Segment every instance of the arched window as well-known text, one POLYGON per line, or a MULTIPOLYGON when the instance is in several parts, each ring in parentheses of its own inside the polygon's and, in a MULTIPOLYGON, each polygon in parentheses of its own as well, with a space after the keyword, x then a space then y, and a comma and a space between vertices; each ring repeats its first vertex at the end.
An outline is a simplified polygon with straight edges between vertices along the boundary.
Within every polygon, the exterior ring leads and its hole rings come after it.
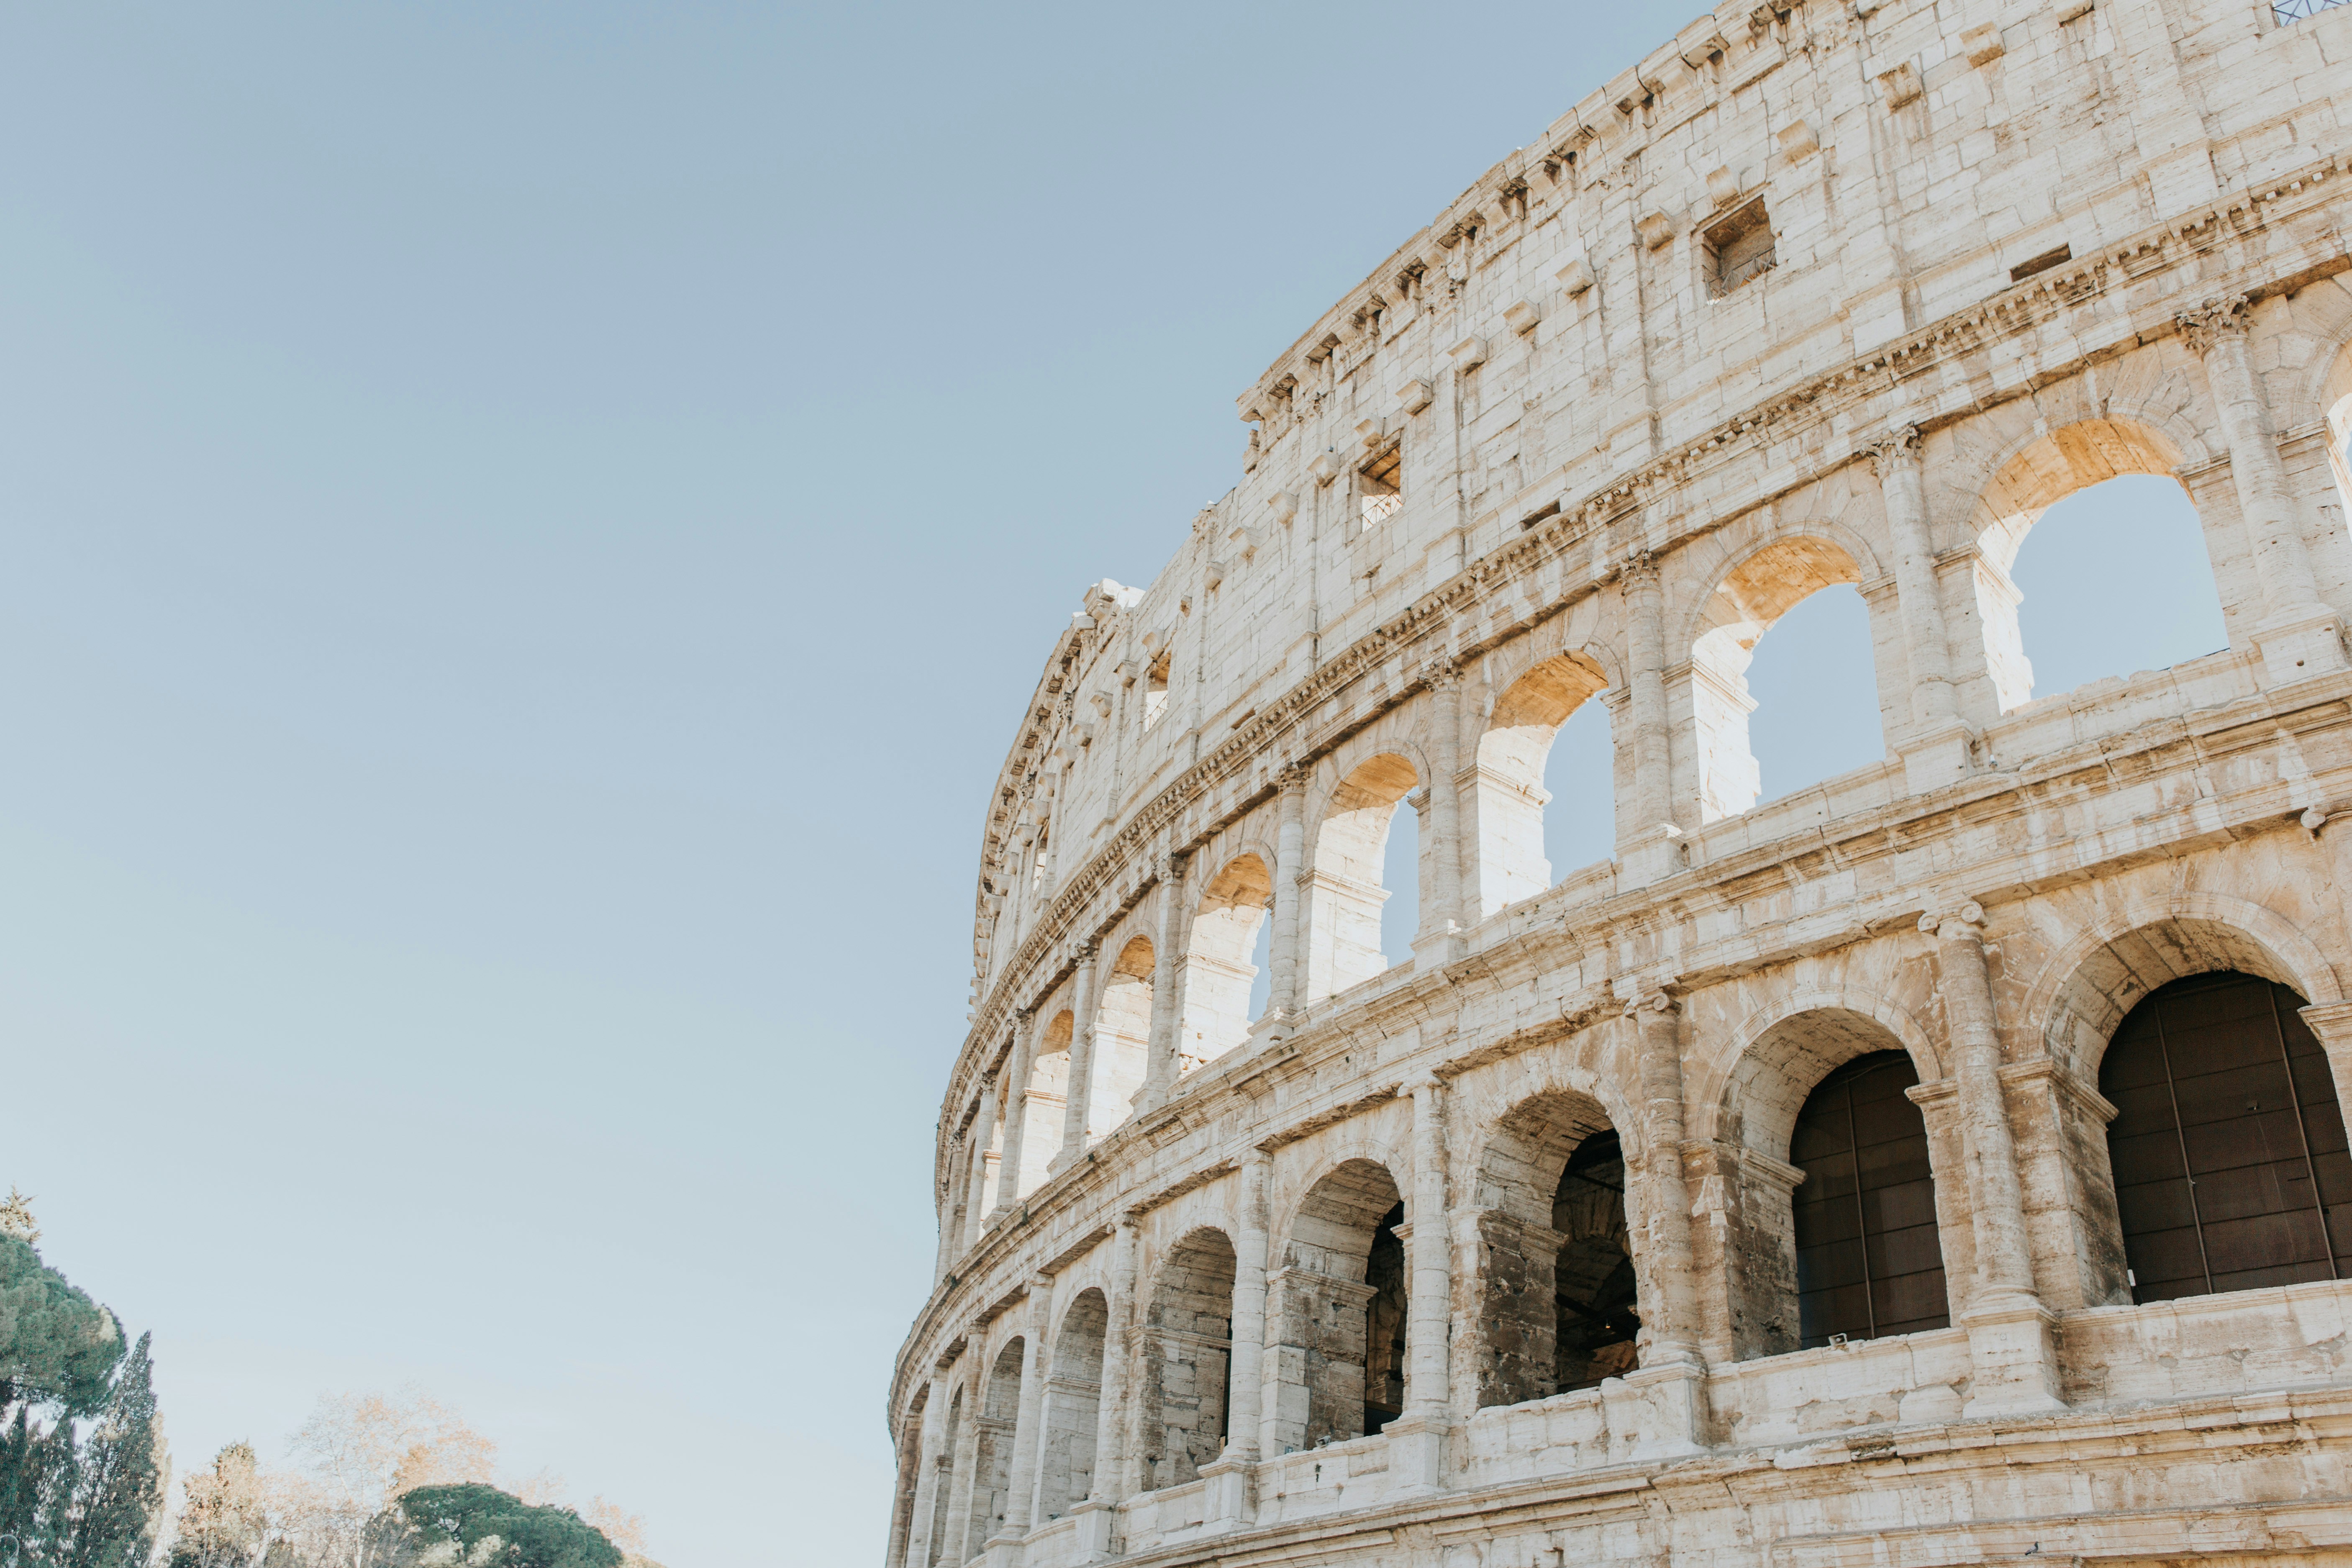
POLYGON ((1220 1455, 1228 1433, 1231 1336, 1235 1257, 1230 1239, 1219 1231, 1206 1228, 1191 1233, 1172 1250, 1155 1284, 1146 1321, 1141 1460, 1145 1490, 1187 1484, 1220 1455))
POLYGON ((1406 891, 1408 904, 1417 907, 1417 877, 1413 861, 1400 865, 1390 852, 1400 805, 1417 784, 1413 765, 1401 755, 1384 754, 1362 762, 1334 790, 1316 834, 1308 890, 1307 1001, 1328 997, 1382 973, 1391 960, 1383 952, 1383 907, 1392 891, 1406 891))
POLYGON ((1191 925, 1183 981, 1183 1014, 1179 1040, 1180 1073, 1191 1071, 1242 1045, 1249 1037, 1252 985, 1259 972, 1249 957, 1268 921, 1267 910, 1273 896, 1272 875, 1259 855, 1246 854, 1235 858, 1208 884, 1191 925))
POLYGON ((2297 1014, 2304 1001, 2287 987, 2253 975, 2226 971, 2170 982, 2146 996, 2120 1024, 2100 1065, 2100 1090, 2118 1110, 2108 1128, 2108 1147, 2134 1301, 2139 1302, 2352 1276, 2352 1157, 2326 1051, 2297 1014))
POLYGON ((898 1450, 898 1487, 894 1502, 888 1562, 898 1565, 906 1561, 922 1458, 921 1432, 928 1403, 929 1384, 918 1386, 914 1397, 900 1420, 898 1450))
POLYGON ((1073 1014, 1065 1009, 1058 1011, 1039 1031, 1026 1089, 1022 1126, 1021 1169, 1013 1174, 1013 1197, 1026 1196, 1045 1181, 1051 1159, 1059 1147, 1063 1128, 1074 1026, 1073 1014))
POLYGON ((1587 658, 1561 655, 1537 663, 1501 694, 1477 747, 1475 773, 1468 804, 1475 816, 1479 906, 1471 918, 1482 918, 1553 886, 1556 873, 1609 858, 1613 834, 1613 762, 1606 751, 1607 725, 1604 706, 1595 700, 1606 683, 1601 668, 1587 658), (1578 747, 1576 786, 1562 792, 1549 787, 1552 759, 1567 726, 1589 712, 1596 715, 1601 748, 1578 747), (1557 863, 1548 850, 1556 838, 1586 851, 1579 858, 1557 863), (1555 817, 1578 814, 1581 831, 1571 831, 1555 817))
POLYGON ((1799 1112, 1790 1143, 1790 1160, 1805 1173, 1792 1199, 1801 1346, 1811 1349, 1838 1340, 1884 1337, 1949 1326, 1949 1317, 1926 1127, 1921 1111, 1903 1092, 1919 1082, 1908 1054, 1889 1049, 1858 1057, 1822 1079, 1799 1112))
POLYGON ((2130 419, 2092 419, 2068 424, 2034 441, 2007 462, 1981 493, 1972 521, 1978 544, 1974 596, 1997 706, 2001 712, 2094 680, 2175 665, 2227 646, 2227 635, 2202 522, 2183 485, 2172 476, 2184 456, 2160 430, 2130 419))
POLYGON ((1885 695, 1878 687, 1868 614, 1853 589, 1860 571, 1845 551, 1825 539, 1802 536, 1778 541, 1741 561, 1710 594, 1691 654, 1688 701, 1696 741, 1702 819, 1710 822, 1744 812, 1762 798, 1775 798, 1885 756, 1885 695), (1769 736, 1760 746, 1751 742, 1750 712, 1764 711, 1769 736), (1771 657, 1759 658, 1759 646, 1769 634, 1771 657))
POLYGON ((1050 1371, 1045 1391, 1039 1500, 1042 1520, 1057 1518, 1087 1495, 1093 1481, 1108 1310, 1103 1293, 1092 1288, 1079 1294, 1066 1312, 1053 1345, 1050 1371))
POLYGON ((1402 1217, 1401 1194, 1386 1168, 1370 1160, 1350 1160, 1322 1178, 1303 1201, 1294 1221, 1268 1314, 1276 1334, 1275 1452, 1286 1452, 1356 1438, 1402 1407, 1405 1289, 1402 1249, 1394 1231, 1402 1217), (1371 1279, 1376 1250, 1381 1278, 1371 1279))
POLYGON ((1088 1138, 1100 1138, 1125 1121, 1131 1113, 1133 1098, 1144 1081, 1151 1014, 1155 954, 1151 940, 1139 935, 1128 940, 1102 986, 1095 1027, 1087 1110, 1088 1138))

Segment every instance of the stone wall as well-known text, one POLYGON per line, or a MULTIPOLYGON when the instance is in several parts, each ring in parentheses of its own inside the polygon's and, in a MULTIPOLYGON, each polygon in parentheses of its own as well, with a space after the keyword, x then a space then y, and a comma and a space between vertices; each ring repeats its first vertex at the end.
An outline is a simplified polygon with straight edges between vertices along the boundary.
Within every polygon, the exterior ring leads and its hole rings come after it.
POLYGON ((2105 1044, 2133 1005, 2172 979, 2234 970, 2290 987, 2352 1107, 2352 540, 2344 528, 2352 420, 2352 6, 2291 20, 2233 0, 1797 0, 1703 16, 1486 174, 1322 316, 1242 396, 1244 471, 1150 585, 1090 587, 1052 649, 988 805, 973 931, 973 1005, 940 1122, 938 1273, 891 1378, 887 1413, 903 1470, 887 1540, 891 1566, 1233 1560, 1521 1566, 1695 1555, 1739 1565, 2352 1553, 2350 1280, 2135 1304, 2098 1080, 2105 1044), (1873 1051, 1904 1051, 1916 1072, 1951 1327, 1799 1350, 1791 1129, 1825 1075, 1873 1051), (2200 515, 2230 646, 2174 668, 2036 695, 2009 569, 2042 511, 2074 490, 2122 473, 2171 474, 2200 515), (1755 642, 1807 595, 1844 583, 1866 604, 1885 759, 1759 804, 1744 671, 1755 642), (1612 1131, 1640 1333, 1595 1386, 1561 1391, 1559 1289, 1607 1259, 1563 1251, 1616 1226, 1555 1204, 1576 1149, 1612 1131), (1591 700, 1610 710, 1616 853, 1585 868, 1544 860, 1542 766, 1561 723, 1591 700), (1379 948, 1381 846, 1400 809, 1421 820, 1415 956, 1391 967, 1379 948), (1362 1436, 1369 1374, 1383 1407, 1402 1371, 1402 1414, 1362 1436), (1248 1016, 1258 931, 1268 930, 1270 1004, 1248 1016))

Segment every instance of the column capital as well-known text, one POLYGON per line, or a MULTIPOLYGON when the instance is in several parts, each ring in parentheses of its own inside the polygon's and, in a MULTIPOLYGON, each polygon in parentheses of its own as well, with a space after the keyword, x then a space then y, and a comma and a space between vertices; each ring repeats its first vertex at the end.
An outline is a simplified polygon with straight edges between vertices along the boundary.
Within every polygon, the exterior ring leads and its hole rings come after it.
POLYGON ((1433 690, 1453 688, 1459 684, 1462 673, 1459 662, 1450 655, 1441 655, 1426 661, 1423 668, 1423 678, 1433 690))
POLYGON ((1312 771, 1312 763, 1303 760, 1294 760, 1284 763, 1276 770, 1275 778, 1278 790, 1285 794, 1303 792, 1312 771))
POLYGON ((1916 425, 1906 423, 1894 427, 1883 437, 1861 448, 1857 455, 1869 460, 1877 478, 1883 482, 1899 468, 1916 468, 1920 459, 1921 434, 1916 425))
POLYGON ((1681 1002, 1665 984, 1636 991, 1622 1007, 1622 1016, 1633 1017, 1644 1014, 1673 1016, 1681 1012, 1681 1002))
POLYGON ((1625 557, 1620 567, 1621 577, 1624 585, 1628 588, 1655 586, 1658 581, 1658 563, 1655 552, 1645 547, 1635 549, 1625 557))
POLYGON ((2175 315, 2176 325, 2188 347, 2202 360, 2221 340, 2244 338, 2248 331, 2248 298, 2240 293, 2206 300, 2200 306, 2175 315))
POLYGON ((1984 932, 1985 912, 1981 905, 1972 899, 1954 904, 1928 910, 1920 916, 1917 929, 1942 941, 1973 940, 1981 942, 1984 932))
POLYGON ((1395 1093, 1400 1098, 1412 1098, 1417 1100, 1425 1096, 1433 1097, 1444 1093, 1448 1086, 1431 1070, 1423 1070, 1406 1079, 1398 1085, 1395 1093))

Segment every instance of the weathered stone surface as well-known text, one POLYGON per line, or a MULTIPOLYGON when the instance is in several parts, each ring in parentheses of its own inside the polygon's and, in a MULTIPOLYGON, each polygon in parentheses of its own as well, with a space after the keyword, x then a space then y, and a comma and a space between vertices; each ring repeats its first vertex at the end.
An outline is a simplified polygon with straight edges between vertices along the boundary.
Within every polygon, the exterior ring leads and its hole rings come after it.
POLYGON ((2235 970, 2291 987, 2352 1105, 2352 675, 2346 443, 2352 435, 2352 6, 2293 22, 2223 0, 2071 0, 2054 6, 1798 0, 1702 17, 1488 174, 1318 321, 1241 398, 1244 473, 1148 588, 1096 584, 1055 646, 989 805, 974 931, 974 1005, 940 1126, 938 1281, 900 1355, 887 1407, 902 1467, 891 1565, 1209 1562, 1530 1565, 1669 1560, 1778 1568, 2231 1555, 2352 1556, 2352 1280, 2133 1304, 2099 1069, 2124 1015, 2168 981, 2235 970), (1950 1327, 1800 1350, 1792 1129, 1826 1074, 1871 1051, 1904 1051, 1916 1070, 1950 1327), (2008 567, 2042 510, 2076 489, 2129 472, 2176 476, 2200 515, 2231 646, 2176 668, 2033 697, 2008 567), (1868 605, 1885 761, 1759 805, 1743 671, 1758 637, 1806 595, 1852 583, 1868 605), (1617 855, 1580 870, 1544 860, 1542 763, 1560 722, 1596 699, 1612 715, 1617 855), (1421 817, 1416 957, 1390 968, 1379 950, 1381 846, 1403 807, 1421 817), (1559 1325, 1630 1258, 1641 1335, 1571 1366, 1559 1325), (1610 1131, 1622 1196, 1562 1188, 1574 1152, 1610 1131), (1247 1016, 1260 924, 1271 921, 1271 1007, 1247 1016))

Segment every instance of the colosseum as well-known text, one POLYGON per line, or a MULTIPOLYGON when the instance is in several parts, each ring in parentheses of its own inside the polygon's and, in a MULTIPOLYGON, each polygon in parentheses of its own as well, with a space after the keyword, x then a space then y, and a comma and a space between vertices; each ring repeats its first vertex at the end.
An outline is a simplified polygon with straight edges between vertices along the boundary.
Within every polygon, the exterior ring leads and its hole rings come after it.
POLYGON ((983 816, 971 1009, 938 1127, 936 1282, 898 1357, 886 1410, 898 1464, 889 1568, 1284 1563, 1520 1568, 1671 1561, 1798 1568, 2352 1554, 2352 10, 2305 0, 1744 0, 1696 21, 1492 169, 1308 327, 1239 398, 1244 470, 1149 586, 1093 585, 1055 636, 983 816), (2171 667, 2038 694, 2010 569, 2029 530, 2068 494, 2120 475, 2168 475, 2194 506, 2228 646, 2171 667), (1884 757, 1780 798, 1759 801, 1746 669, 1759 638, 1808 595, 1843 584, 1866 605, 1884 757), (1546 860, 1547 754, 1583 703, 1607 713, 1614 854, 1580 868, 1546 860), (1403 963, 1382 952, 1383 863, 1401 805, 1412 813, 1418 930, 1403 963))

